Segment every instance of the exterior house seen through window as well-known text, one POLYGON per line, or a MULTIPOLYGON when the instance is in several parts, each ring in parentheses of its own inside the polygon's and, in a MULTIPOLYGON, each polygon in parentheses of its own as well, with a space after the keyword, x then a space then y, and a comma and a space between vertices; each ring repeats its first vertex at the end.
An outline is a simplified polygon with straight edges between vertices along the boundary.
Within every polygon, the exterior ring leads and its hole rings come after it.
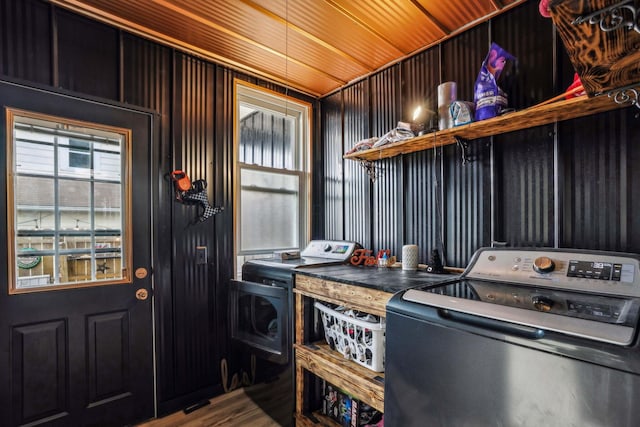
POLYGON ((10 293, 27 292, 34 290, 124 282, 128 280, 130 250, 128 225, 129 221, 128 187, 123 177, 127 176, 129 135, 127 131, 8 109, 7 122, 12 134, 7 146, 8 186, 8 209, 10 293))
POLYGON ((277 94, 238 82, 236 86, 236 147, 237 153, 236 240, 237 264, 238 268, 248 258, 269 256, 276 250, 300 249, 306 245, 309 237, 309 128, 310 106, 277 94))

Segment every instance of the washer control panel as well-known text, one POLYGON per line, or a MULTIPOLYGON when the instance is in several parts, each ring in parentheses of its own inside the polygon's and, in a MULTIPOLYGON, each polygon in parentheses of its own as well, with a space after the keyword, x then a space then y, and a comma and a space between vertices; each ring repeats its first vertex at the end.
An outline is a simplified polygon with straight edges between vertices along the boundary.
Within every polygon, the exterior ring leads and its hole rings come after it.
POLYGON ((586 251, 551 249, 484 248, 477 251, 466 270, 466 277, 519 283, 528 285, 554 287, 625 296, 640 296, 639 256, 635 255, 600 251, 586 251))
POLYGON ((301 257, 323 258, 341 261, 345 261, 349 260, 355 249, 359 247, 358 243, 347 241, 315 240, 312 240, 301 253, 301 257))

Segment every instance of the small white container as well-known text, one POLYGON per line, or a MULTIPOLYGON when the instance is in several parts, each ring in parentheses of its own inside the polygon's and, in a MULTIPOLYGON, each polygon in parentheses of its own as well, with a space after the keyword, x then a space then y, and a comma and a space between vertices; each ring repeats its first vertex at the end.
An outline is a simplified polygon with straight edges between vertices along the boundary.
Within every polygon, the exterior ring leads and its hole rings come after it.
POLYGON ((405 270, 413 271, 417 270, 418 262, 418 245, 404 245, 402 249, 402 269, 405 270))

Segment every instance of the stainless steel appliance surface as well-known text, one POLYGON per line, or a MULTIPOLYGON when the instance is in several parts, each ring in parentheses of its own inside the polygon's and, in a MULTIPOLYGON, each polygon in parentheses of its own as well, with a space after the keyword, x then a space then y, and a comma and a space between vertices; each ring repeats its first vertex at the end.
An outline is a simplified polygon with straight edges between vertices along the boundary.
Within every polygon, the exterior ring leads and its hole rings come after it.
POLYGON ((557 426, 628 427, 640 425, 640 346, 638 338, 638 321, 640 317, 640 272, 638 255, 621 253, 562 249, 482 248, 476 252, 464 273, 459 278, 396 293, 387 306, 385 397, 385 422, 386 426, 521 427, 557 426))
MULTIPOLYGON (((278 411, 294 415, 293 335, 294 327, 293 298, 293 280, 296 267, 304 267, 339 264, 347 262, 355 249, 360 247, 357 243, 344 241, 312 240, 296 259, 286 259, 289 255, 280 253, 272 257, 247 261, 242 268, 242 280, 232 280, 230 286, 230 316, 231 336, 243 361, 243 370, 258 382, 274 382, 274 389, 290 390, 281 400, 289 411, 278 411), (275 387, 275 383, 286 383, 284 387, 275 387)), ((292 425, 293 418, 275 419, 283 426, 292 425)), ((256 404, 261 404, 260 397, 255 397, 256 404)), ((269 400, 273 401, 277 397, 269 396, 269 400)))

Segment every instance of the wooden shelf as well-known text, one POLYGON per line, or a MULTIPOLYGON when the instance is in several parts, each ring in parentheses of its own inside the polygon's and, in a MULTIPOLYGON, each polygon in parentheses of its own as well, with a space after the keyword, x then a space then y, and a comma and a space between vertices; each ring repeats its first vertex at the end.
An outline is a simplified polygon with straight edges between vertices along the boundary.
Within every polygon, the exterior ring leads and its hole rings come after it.
POLYGON ((295 344, 296 365, 305 369, 317 376, 344 390, 357 399, 384 413, 384 373, 375 372, 346 359, 339 353, 330 349, 326 343, 319 342, 308 345, 295 344))
POLYGON ((303 414, 295 414, 296 423, 296 427, 320 427, 318 426, 327 427, 339 427, 340 425, 335 421, 319 412, 313 412, 312 416, 317 421, 315 421, 308 417, 303 414))
POLYGON ((539 105, 497 117, 427 134, 414 138, 376 148, 361 151, 343 156, 345 159, 374 161, 399 155, 421 151, 431 148, 456 143, 456 137, 466 140, 471 140, 515 131, 613 110, 623 108, 629 104, 622 105, 616 103, 607 96, 591 97, 583 96, 576 98, 539 105))
POLYGON ((328 280, 324 280, 312 277, 297 275, 294 293, 340 305, 346 305, 354 309, 362 311, 382 317, 386 317, 386 304, 394 294, 378 290, 355 286, 328 280))

